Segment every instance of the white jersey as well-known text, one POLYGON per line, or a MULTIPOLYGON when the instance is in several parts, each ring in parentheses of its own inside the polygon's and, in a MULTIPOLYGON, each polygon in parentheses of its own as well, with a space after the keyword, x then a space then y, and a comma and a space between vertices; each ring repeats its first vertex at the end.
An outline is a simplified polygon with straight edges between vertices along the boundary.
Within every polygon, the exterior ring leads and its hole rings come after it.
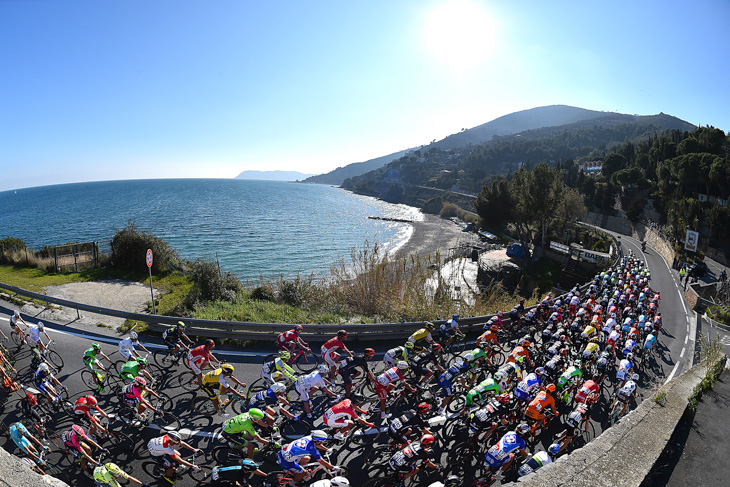
POLYGON ((153 456, 161 456, 165 454, 173 456, 175 455, 175 451, 172 444, 169 440, 166 435, 161 437, 153 438, 148 442, 147 447, 150 452, 153 456))
POLYGON ((30 338, 37 343, 40 339, 40 329, 37 325, 33 325, 30 327, 29 334, 30 338))
POLYGON ((120 353, 124 350, 133 350, 134 346, 132 341, 130 337, 126 337, 126 338, 120 341, 118 346, 120 353))
POLYGON ((296 384, 297 390, 302 389, 309 390, 315 387, 322 388, 326 385, 318 370, 313 372, 299 377, 296 384))

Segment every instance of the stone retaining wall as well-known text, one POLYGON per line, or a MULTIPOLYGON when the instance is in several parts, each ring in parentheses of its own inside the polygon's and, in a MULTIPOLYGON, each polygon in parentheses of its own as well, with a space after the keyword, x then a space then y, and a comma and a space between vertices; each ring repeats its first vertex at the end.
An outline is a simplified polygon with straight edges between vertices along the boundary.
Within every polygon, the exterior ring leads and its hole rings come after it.
POLYGON ((666 392, 666 402, 661 406, 649 396, 634 410, 587 445, 532 474, 509 486, 547 487, 639 487, 661 454, 685 411, 693 388, 700 383, 706 372, 706 367, 698 365, 659 389, 666 392))
POLYGON ((40 486, 69 487, 68 484, 48 475, 42 476, 33 471, 23 462, 18 458, 1 448, 0 449, 0 486, 19 487, 40 486))

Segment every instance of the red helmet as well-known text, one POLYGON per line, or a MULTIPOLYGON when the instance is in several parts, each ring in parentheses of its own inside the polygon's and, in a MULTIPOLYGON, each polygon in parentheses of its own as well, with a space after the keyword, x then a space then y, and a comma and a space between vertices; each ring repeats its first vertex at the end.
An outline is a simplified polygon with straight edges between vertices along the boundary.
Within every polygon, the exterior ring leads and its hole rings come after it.
POLYGON ((429 434, 426 434, 421 437, 420 442, 423 445, 432 445, 435 441, 435 437, 429 434))
POLYGON ((371 357, 374 356, 375 352, 374 349, 370 348, 366 348, 364 351, 364 355, 367 357, 371 357))
POLYGON ((439 352, 442 350, 442 346, 440 344, 436 343, 435 342, 432 346, 432 351, 435 352, 439 352))
POLYGON ((568 352, 568 350, 564 348, 560 350, 560 354, 564 356, 567 356, 568 352))
POLYGON ((86 397, 86 401, 88 405, 92 406, 96 406, 98 403, 97 399, 92 395, 87 395, 86 397))
POLYGON ((427 413, 430 411, 431 407, 428 403, 422 402, 424 403, 419 404, 417 408, 418 413, 423 414, 427 413))
POLYGON ((215 343, 214 340, 210 339, 208 339, 205 341, 205 345, 208 347, 213 348, 215 347, 215 343))
POLYGON ((300 324, 296 324, 294 328, 295 331, 300 332, 303 330, 303 326, 300 324))
POLYGON ((500 403, 505 404, 509 403, 510 399, 510 394, 508 393, 505 393, 498 395, 496 398, 500 403))
POLYGON ((141 387, 145 387, 147 386, 147 382, 145 378, 138 376, 134 379, 136 385, 141 387))
POLYGON ((492 325, 490 329, 491 329, 491 331, 495 332, 499 331, 499 326, 495 324, 493 325, 492 325))
POLYGON ((29 404, 33 406, 37 405, 38 403, 37 399, 35 395, 31 393, 26 393, 26 397, 28 401, 29 404))

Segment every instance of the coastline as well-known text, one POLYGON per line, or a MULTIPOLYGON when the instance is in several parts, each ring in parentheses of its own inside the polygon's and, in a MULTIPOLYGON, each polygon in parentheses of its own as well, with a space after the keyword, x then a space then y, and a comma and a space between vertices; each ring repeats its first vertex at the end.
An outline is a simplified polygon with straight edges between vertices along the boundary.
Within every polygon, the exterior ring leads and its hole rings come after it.
POLYGON ((438 216, 429 214, 423 214, 423 220, 409 223, 412 229, 411 234, 407 241, 396 250, 396 255, 418 254, 423 257, 440 253, 442 260, 449 256, 451 250, 461 246, 475 243, 479 240, 475 233, 462 231, 462 227, 450 220, 444 219, 438 216))

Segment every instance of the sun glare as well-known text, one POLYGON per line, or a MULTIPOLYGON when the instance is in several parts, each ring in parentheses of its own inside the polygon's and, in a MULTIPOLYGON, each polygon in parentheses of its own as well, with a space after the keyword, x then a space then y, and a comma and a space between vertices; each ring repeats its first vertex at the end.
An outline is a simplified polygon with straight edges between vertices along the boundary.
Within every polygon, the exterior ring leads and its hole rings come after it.
POLYGON ((428 13, 424 32, 426 48, 437 60, 445 64, 451 69, 461 74, 485 62, 492 50, 494 31, 494 23, 490 15, 479 2, 467 0, 449 0, 444 2, 440 2, 428 13))

